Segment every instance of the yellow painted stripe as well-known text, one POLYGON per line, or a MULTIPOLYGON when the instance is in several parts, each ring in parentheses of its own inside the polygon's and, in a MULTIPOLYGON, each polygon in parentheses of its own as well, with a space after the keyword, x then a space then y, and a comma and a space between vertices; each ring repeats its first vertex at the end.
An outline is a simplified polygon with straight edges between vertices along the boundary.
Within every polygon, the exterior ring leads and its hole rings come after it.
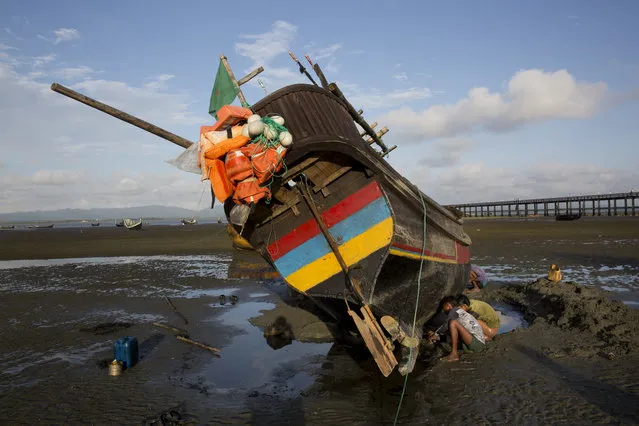
POLYGON ((390 249, 390 254, 393 255, 414 259, 419 259, 423 258, 423 259, 435 262, 442 263, 457 264, 457 261, 449 259, 444 259, 436 257, 428 256, 421 256, 417 253, 412 253, 395 249, 390 249))
MULTIPOLYGON (((339 251, 347 265, 350 266, 354 264, 368 256, 372 253, 390 244, 393 233, 393 225, 392 216, 388 218, 370 228, 361 234, 354 237, 339 247, 339 251)), ((341 268, 334 253, 330 252, 324 256, 308 264, 286 277, 286 281, 293 287, 300 291, 304 292, 340 272, 341 268)))

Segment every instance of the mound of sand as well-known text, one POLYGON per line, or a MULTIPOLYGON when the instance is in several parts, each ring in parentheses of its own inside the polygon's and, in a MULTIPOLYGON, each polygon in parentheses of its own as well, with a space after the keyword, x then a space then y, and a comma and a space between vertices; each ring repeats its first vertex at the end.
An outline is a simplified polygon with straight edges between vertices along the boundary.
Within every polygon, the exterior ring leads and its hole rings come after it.
POLYGON ((559 329, 567 335, 571 332, 587 332, 573 352, 588 356, 597 354, 616 355, 628 354, 639 349, 639 311, 631 309, 621 302, 611 299, 603 292, 597 288, 582 286, 572 282, 555 283, 543 278, 524 286, 517 285, 489 288, 474 297, 490 302, 504 303, 512 305, 522 312, 531 324, 530 331, 547 330, 551 327, 559 329))

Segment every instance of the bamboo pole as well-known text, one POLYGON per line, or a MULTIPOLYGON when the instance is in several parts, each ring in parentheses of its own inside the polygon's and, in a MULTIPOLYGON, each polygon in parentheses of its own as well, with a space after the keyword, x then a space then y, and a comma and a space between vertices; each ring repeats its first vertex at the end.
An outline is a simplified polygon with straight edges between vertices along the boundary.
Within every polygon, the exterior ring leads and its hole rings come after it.
POLYGON ((328 90, 329 83, 328 82, 319 65, 320 64, 314 63, 313 68, 320 81, 321 85, 323 88, 328 90))
MULTIPOLYGON (((379 123, 375 122, 374 123, 370 125, 371 129, 374 129, 378 124, 379 123)), ((360 133, 360 137, 361 135, 362 137, 368 133, 365 131, 364 131, 360 133)))
POLYGON ((237 82, 238 86, 245 84, 259 74, 264 71, 264 67, 260 66, 245 76, 243 77, 237 82))
POLYGON ((347 109, 354 121, 362 127, 380 148, 382 148, 383 154, 388 153, 388 147, 384 143, 377 135, 367 122, 359 115, 355 109, 345 97, 335 82, 328 85, 328 90, 342 100, 346 105, 347 109))
POLYGON ((190 334, 185 330, 181 329, 165 324, 154 322, 153 321, 152 325, 158 327, 174 332, 180 335, 187 336, 190 334))
POLYGON ((219 352, 221 351, 218 349, 210 346, 193 340, 182 336, 177 336, 175 337, 179 340, 207 350, 213 352, 215 356, 220 357, 219 352))
POLYGON ((181 137, 141 119, 84 95, 57 83, 51 84, 51 90, 75 100, 137 127, 169 141, 184 148, 188 148, 194 143, 181 137))
POLYGON ((238 97, 243 107, 248 107, 249 105, 242 91, 241 90, 237 80, 236 79, 231 68, 225 55, 220 55, 220 59, 228 74, 233 83, 238 91, 238 97))
POLYGON ((172 302, 168 297, 165 297, 165 300, 169 305, 173 312, 174 312, 182 319, 186 326, 187 324, 188 326, 188 319, 180 312, 177 309, 172 302))

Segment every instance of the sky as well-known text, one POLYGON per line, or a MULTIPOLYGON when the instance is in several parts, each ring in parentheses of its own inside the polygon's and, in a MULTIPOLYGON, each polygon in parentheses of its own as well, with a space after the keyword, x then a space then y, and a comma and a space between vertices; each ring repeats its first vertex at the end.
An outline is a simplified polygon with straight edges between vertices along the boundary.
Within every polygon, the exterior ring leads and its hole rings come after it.
MULTIPOLYGON (((387 145, 398 145, 388 161, 432 198, 443 204, 628 191, 639 188, 639 35, 639 1, 568 1, 336 2, 243 2, 240 10, 233 4, 205 1, 176 2, 159 0, 133 2, 31 1, 6 0, 0 3, 0 213, 68 208, 123 207, 157 204, 201 209, 211 202, 207 182, 166 162, 180 155, 182 148, 49 90, 54 81, 128 112, 193 141, 199 138, 199 127, 215 122, 208 114, 208 104, 221 53, 226 55, 238 79, 260 65, 266 69, 259 77, 269 93, 289 84, 307 82, 288 55, 290 49, 301 59, 305 53, 321 65, 330 82, 335 80, 355 107, 363 109, 366 120, 391 128, 384 140, 387 145)), ((250 104, 265 95, 255 79, 242 88, 250 104)))

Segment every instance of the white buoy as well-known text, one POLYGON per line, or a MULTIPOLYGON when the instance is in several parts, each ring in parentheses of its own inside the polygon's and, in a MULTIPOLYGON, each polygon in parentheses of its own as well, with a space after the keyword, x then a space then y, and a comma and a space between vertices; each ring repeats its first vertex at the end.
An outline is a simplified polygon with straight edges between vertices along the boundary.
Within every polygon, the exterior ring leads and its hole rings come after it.
POLYGON ((261 120, 261 118, 258 114, 254 114, 250 116, 249 116, 247 120, 247 123, 251 123, 252 122, 261 120))
POLYGON ((246 126, 248 129, 248 134, 251 138, 255 137, 259 135, 264 131, 265 127, 264 123, 261 121, 251 121, 253 122, 249 122, 246 126))
POLYGON ((289 132, 285 131, 280 133, 279 137, 280 143, 283 147, 287 148, 292 145, 293 141, 292 135, 289 132))
POLYGON ((285 122, 284 118, 278 115, 277 115, 270 117, 274 122, 278 124, 283 126, 285 122))
POLYGON ((277 131, 268 126, 265 125, 264 127, 263 134, 268 140, 273 140, 277 135, 277 131))

